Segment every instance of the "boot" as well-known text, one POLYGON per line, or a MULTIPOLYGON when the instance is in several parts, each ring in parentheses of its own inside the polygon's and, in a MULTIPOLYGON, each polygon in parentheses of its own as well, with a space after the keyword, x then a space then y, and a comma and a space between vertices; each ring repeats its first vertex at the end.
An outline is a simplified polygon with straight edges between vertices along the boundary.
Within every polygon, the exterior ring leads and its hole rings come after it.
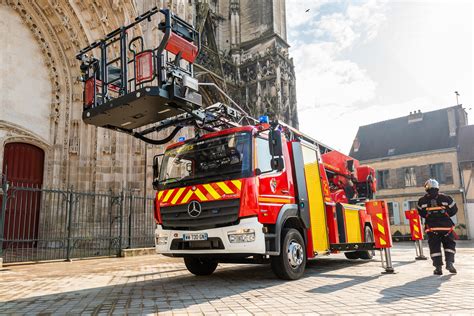
POLYGON ((434 271, 433 272, 434 275, 441 275, 443 274, 442 270, 442 266, 436 266, 434 271))
POLYGON ((455 274, 457 273, 457 271, 454 266, 452 262, 447 262, 446 264, 446 268, 450 273, 455 274))

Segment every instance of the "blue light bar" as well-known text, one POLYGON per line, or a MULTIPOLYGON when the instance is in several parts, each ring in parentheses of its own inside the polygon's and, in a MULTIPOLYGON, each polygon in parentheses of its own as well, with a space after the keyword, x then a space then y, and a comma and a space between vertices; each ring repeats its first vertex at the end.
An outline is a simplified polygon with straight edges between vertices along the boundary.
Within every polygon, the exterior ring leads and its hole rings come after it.
POLYGON ((263 115, 259 117, 259 123, 269 123, 269 117, 265 115, 263 115))
POLYGON ((178 142, 183 142, 187 139, 183 136, 178 138, 178 142))

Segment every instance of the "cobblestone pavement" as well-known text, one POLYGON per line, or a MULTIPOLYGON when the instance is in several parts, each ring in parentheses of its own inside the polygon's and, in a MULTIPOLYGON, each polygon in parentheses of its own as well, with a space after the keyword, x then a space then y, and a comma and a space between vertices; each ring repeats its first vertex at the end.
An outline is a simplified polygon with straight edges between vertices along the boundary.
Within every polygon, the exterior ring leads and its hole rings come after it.
POLYGON ((275 278, 268 265, 244 265, 222 264, 213 275, 206 277, 196 277, 188 273, 181 260, 152 255, 127 258, 114 258, 13 266, 8 266, 0 271, 0 314, 93 314, 143 314, 159 312, 165 314, 240 314, 355 314, 359 313, 394 314, 474 314, 474 243, 459 242, 457 261, 458 275, 433 276, 430 261, 414 261, 414 246, 410 243, 398 244, 392 251, 393 261, 397 274, 381 275, 380 260, 365 262, 360 260, 349 261, 341 254, 319 259, 308 264, 305 277, 297 281, 287 282, 275 278))

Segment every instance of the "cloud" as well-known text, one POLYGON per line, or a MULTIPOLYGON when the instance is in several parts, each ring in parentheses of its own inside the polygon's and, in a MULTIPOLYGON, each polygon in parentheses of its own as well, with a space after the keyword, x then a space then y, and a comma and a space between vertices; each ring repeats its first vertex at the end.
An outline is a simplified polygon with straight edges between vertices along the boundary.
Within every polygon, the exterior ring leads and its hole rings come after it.
POLYGON ((294 58, 300 129, 304 132, 336 149, 348 151, 359 126, 407 115, 412 111, 420 109, 424 112, 454 105, 454 91, 460 91, 462 103, 469 109, 472 103, 472 1, 438 1, 430 2, 341 0, 327 1, 298 1, 288 0, 288 40, 291 46, 290 54, 294 58), (312 8, 305 16, 304 11, 311 4, 312 8))
POLYGON ((293 22, 296 16, 300 16, 306 5, 300 1, 288 2, 289 40, 293 47, 291 53, 294 58, 296 72, 298 107, 301 112, 314 108, 327 107, 341 107, 345 109, 349 108, 360 102, 365 102, 374 98, 375 94, 376 84, 368 75, 366 71, 350 60, 341 57, 344 52, 352 48, 359 41, 365 42, 375 38, 378 28, 385 19, 383 2, 371 1, 358 4, 349 4, 345 1, 331 2, 325 1, 312 3, 311 14, 305 15, 293 22))
POLYGON ((323 44, 307 44, 302 46, 292 54, 295 61, 295 65, 297 77, 297 88, 298 106, 300 111, 304 111, 311 108, 330 107, 336 106, 345 108, 350 107, 357 102, 370 100, 374 97, 376 85, 368 76, 365 70, 361 69, 357 64, 348 60, 336 59, 330 52, 336 50, 333 45, 323 44))

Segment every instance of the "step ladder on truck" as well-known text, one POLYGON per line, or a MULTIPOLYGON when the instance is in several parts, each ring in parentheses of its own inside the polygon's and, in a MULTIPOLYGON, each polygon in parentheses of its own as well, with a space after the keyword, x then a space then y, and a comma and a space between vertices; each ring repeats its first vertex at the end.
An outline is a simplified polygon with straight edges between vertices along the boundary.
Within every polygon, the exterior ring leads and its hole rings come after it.
POLYGON ((321 143, 280 121, 269 122, 268 117, 262 116, 257 122, 238 106, 234 108, 219 102, 206 108, 202 108, 202 98, 199 92, 200 83, 193 77, 193 65, 200 48, 199 34, 192 26, 167 10, 154 8, 136 18, 134 22, 118 29, 78 53, 84 84, 83 120, 88 124, 126 133, 151 144, 165 144, 175 139, 177 132, 185 126, 194 127, 197 136, 187 140, 182 139, 168 146, 163 155, 155 156, 153 163, 153 186, 157 191, 155 201, 155 242, 157 252, 164 255, 183 258, 188 270, 197 275, 212 274, 219 262, 248 263, 269 263, 277 276, 286 279, 297 279, 302 276, 307 261, 325 255, 343 252, 348 259, 372 259, 375 250, 381 250, 383 266, 386 273, 394 272, 390 259, 391 237, 386 203, 373 197, 376 190, 374 169, 321 143), (141 23, 152 23, 156 13, 164 17, 157 27, 164 34, 160 43, 156 48, 147 48, 141 36, 131 37, 141 23), (150 136, 165 129, 169 134, 160 139, 150 136), (118 54, 109 52, 118 46, 118 54))

